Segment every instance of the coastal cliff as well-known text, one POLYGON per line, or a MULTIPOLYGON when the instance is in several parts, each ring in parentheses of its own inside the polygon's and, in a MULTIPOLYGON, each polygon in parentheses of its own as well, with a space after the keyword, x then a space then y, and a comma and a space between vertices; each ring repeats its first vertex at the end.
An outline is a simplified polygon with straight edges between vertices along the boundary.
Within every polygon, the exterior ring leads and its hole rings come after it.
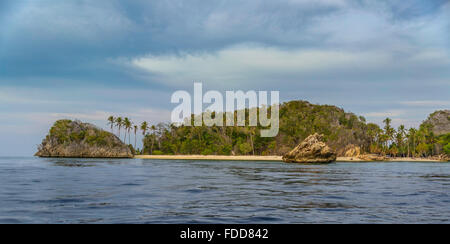
POLYGON ((91 124, 68 120, 60 120, 55 122, 55 123, 50 130, 49 133, 38 148, 38 152, 34 156, 43 157, 64 157, 87 158, 132 158, 133 155, 129 147, 121 141, 118 137, 111 133, 105 131, 91 124))

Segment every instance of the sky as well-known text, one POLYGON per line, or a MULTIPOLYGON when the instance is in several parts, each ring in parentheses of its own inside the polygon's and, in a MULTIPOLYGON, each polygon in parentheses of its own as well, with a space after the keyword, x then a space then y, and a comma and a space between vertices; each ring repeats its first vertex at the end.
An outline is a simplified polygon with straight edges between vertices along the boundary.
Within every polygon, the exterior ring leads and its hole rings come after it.
POLYGON ((55 120, 65 118, 83 120, 107 129, 106 118, 110 115, 127 116, 137 123, 146 120, 153 124, 170 120, 170 111, 177 105, 170 103, 171 94, 178 90, 193 91, 193 82, 202 82, 205 90, 251 90, 280 91, 280 101, 307 100, 316 104, 332 104, 366 117, 369 122, 381 123, 386 116, 392 118, 394 125, 418 126, 432 111, 450 108, 450 0, 369 1, 365 0, 244 0, 192 0, 188 1, 176 0, 91 0, 39 0, 1 0, 0 5, 0 132, 0 156, 31 156, 55 120))

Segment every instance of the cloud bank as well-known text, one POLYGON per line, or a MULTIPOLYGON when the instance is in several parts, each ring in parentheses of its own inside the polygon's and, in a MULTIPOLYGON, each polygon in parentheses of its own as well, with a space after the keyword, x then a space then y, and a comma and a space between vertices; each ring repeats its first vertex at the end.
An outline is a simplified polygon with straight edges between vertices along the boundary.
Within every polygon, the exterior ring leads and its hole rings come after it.
POLYGON ((236 1, 214 0, 207 1, 191 0, 146 1, 104 0, 93 1, 81 0, 51 1, 5 0, 0 2, 0 111, 0 128, 4 128, 13 142, 2 142, 0 155, 10 154, 12 145, 28 148, 15 153, 30 155, 51 122, 35 123, 40 118, 78 117, 95 122, 108 113, 127 114, 141 119, 158 120, 152 115, 143 115, 142 111, 171 111, 170 96, 177 89, 192 89, 193 82, 202 81, 207 89, 227 90, 240 89, 265 90, 279 90, 281 100, 304 99, 316 103, 337 105, 359 114, 366 114, 369 120, 379 122, 381 115, 393 116, 396 124, 416 125, 435 109, 448 108, 450 85, 450 3, 445 0, 380 1, 358 0, 256 0, 236 1), (36 131, 33 135, 27 137, 25 146, 20 131, 36 131), (24 118, 19 124, 16 118, 24 118))

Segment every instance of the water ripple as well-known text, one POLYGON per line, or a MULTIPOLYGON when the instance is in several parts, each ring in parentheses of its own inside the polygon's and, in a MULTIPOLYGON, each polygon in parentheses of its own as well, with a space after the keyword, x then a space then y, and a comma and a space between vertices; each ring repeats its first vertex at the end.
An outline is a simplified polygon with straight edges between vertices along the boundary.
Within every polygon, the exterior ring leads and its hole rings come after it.
POLYGON ((0 158, 0 223, 198 223, 222 223, 226 224, 259 223, 450 223, 450 164, 434 163, 340 163, 325 165, 287 164, 270 162, 181 161, 118 159, 49 159, 27 158, 0 158))

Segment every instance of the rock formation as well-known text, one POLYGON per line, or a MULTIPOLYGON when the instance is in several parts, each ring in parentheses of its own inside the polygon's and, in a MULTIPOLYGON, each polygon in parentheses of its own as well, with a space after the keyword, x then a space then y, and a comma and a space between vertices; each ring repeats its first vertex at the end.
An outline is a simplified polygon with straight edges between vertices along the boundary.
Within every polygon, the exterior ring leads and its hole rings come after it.
POLYGON ((316 134, 312 135, 308 137, 301 143, 290 152, 283 156, 283 161, 291 163, 330 163, 336 160, 336 153, 331 150, 329 146, 326 145, 323 141, 323 136, 316 133, 316 134))
POLYGON ((351 144, 344 148, 344 151, 343 156, 346 157, 359 157, 361 154, 361 148, 358 146, 351 144))
POLYGON ((434 135, 438 136, 450 133, 450 110, 440 110, 442 111, 437 111, 430 115, 427 120, 423 123, 424 125, 428 124, 431 125, 432 130, 434 134, 434 135))
POLYGON ((446 154, 441 154, 440 156, 439 154, 436 158, 437 160, 445 162, 450 162, 450 155, 446 154))
POLYGON ((49 133, 38 148, 38 152, 34 156, 45 157, 64 157, 87 158, 131 158, 133 155, 129 147, 125 144, 115 135, 98 128, 91 124, 68 120, 59 120, 54 124, 49 133))
POLYGON ((376 162, 387 161, 387 158, 385 156, 374 154, 365 154, 363 155, 359 155, 357 158, 360 160, 369 162, 374 161, 376 162))

